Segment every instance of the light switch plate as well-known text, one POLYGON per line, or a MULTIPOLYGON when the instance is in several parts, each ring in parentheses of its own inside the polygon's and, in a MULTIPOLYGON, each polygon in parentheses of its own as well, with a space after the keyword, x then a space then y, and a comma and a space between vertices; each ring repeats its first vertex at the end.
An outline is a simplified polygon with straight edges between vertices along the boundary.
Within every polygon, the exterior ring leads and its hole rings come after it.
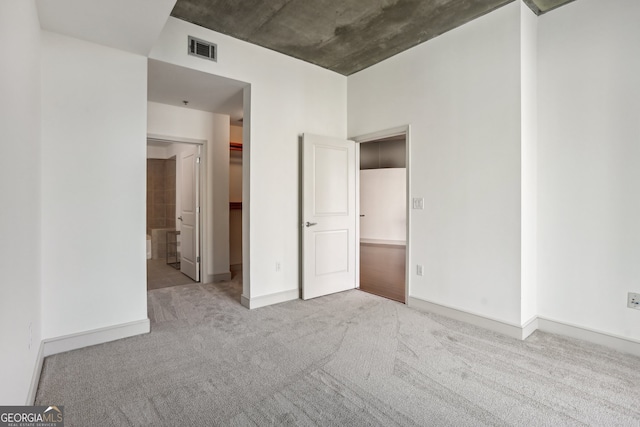
POLYGON ((629 308, 636 309, 640 310, 640 294, 636 293, 629 292, 628 294, 628 298, 627 307, 629 308))
POLYGON ((424 209, 424 198, 413 198, 413 209, 424 209))

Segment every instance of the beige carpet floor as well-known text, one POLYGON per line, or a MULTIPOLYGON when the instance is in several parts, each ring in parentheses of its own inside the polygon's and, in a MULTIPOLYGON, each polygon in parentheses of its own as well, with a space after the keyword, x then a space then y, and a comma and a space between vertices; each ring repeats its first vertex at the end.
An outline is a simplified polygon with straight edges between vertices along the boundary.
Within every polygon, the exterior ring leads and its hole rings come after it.
POLYGON ((539 332, 523 342, 436 315, 416 311, 402 304, 355 290, 307 301, 294 301, 250 311, 239 305, 241 285, 238 281, 213 285, 192 284, 149 291, 148 302, 152 333, 47 357, 37 395, 37 405, 65 405, 66 426, 231 426, 235 425, 410 426, 640 426, 640 359, 587 343, 539 332))

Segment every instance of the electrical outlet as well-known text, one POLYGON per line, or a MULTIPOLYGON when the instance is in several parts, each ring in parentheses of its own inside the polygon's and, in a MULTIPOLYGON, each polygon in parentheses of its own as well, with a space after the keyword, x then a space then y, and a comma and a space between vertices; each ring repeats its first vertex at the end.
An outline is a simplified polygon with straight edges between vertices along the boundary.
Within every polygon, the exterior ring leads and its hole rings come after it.
POLYGON ((636 293, 633 293, 629 292, 628 295, 628 302, 627 304, 628 308, 636 309, 640 310, 640 294, 636 293))
POLYGON ((417 265, 416 270, 416 274, 419 276, 423 276, 423 266, 421 265, 417 265))
POLYGON ((424 198, 413 198, 413 203, 412 205, 413 209, 420 209, 420 210, 424 209, 424 198))
POLYGON ((275 270, 276 272, 280 272, 281 268, 281 266, 280 262, 276 262, 275 265, 275 270))

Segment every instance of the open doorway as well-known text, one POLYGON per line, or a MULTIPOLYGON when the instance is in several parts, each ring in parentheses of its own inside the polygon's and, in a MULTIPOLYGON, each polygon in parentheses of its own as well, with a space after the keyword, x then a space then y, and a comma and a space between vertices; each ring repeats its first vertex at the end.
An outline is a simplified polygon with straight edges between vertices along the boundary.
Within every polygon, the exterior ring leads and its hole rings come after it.
MULTIPOLYGON (((241 229, 240 260, 235 262, 237 268, 248 269, 248 219, 249 190, 246 179, 249 173, 249 131, 241 134, 242 161, 239 201, 230 199, 231 137, 231 124, 238 124, 242 131, 250 125, 250 84, 161 61, 148 59, 148 73, 147 136, 155 140, 196 143, 202 145, 200 184, 199 194, 201 201, 200 210, 194 213, 201 219, 200 238, 200 282, 207 284, 218 282, 229 282, 232 278, 230 254, 230 218, 232 202, 244 203, 245 209, 240 210, 238 225, 241 229)), ((248 274, 239 274, 240 279, 230 294, 240 302, 241 296, 248 284, 248 274)), ((184 267, 184 236, 180 230, 181 262, 184 267)))
POLYGON ((147 143, 147 289, 149 290, 200 282, 200 266, 201 238, 200 212, 200 160, 202 152, 202 145, 159 139, 148 138, 147 143))
POLYGON ((408 181, 407 164, 407 139, 406 132, 392 135, 360 140, 359 149, 360 168, 359 175, 359 245, 360 249, 359 258, 360 269, 359 273, 359 286, 360 290, 404 303, 407 299, 407 240, 408 232, 407 185, 408 181))

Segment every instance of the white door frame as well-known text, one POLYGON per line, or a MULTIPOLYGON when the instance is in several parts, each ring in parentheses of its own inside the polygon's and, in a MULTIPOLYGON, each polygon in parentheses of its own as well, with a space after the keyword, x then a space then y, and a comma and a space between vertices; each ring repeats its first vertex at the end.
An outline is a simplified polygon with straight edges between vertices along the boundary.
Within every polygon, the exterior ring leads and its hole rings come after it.
MULTIPOLYGON (((411 244, 410 240, 411 232, 411 191, 410 168, 411 164, 410 151, 410 125, 406 125, 348 138, 356 142, 356 159, 358 166, 360 163, 360 144, 394 136, 405 135, 406 150, 405 154, 406 158, 406 249, 405 272, 405 304, 409 304, 409 296, 410 284, 412 276, 411 263, 411 244)), ((359 219, 360 211, 360 174, 356 174, 356 213, 359 219)), ((360 282, 360 245, 357 243, 356 261, 357 265, 356 274, 356 281, 358 289, 360 282)), ((356 221, 356 241, 360 243, 360 221, 356 221)))
POLYGON ((200 146, 200 159, 199 172, 197 177, 199 190, 198 192, 200 209, 200 213, 195 220, 199 223, 198 232, 199 255, 201 260, 199 264, 200 273, 199 275, 200 283, 205 283, 205 277, 204 272, 208 271, 208 254, 206 250, 207 245, 204 239, 206 235, 205 228, 208 228, 206 222, 201 220, 207 216, 205 199, 207 200, 206 195, 209 190, 206 181, 207 159, 207 141, 198 139, 187 138, 154 134, 147 133, 147 141, 155 141, 167 143, 174 143, 195 145, 200 146))

